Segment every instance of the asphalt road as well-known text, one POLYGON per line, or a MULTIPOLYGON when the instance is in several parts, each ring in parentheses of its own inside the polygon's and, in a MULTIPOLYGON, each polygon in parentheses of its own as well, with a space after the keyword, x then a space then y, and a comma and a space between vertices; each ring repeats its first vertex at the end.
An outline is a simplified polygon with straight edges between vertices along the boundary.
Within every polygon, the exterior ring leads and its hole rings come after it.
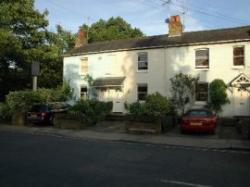
POLYGON ((139 144, 134 143, 88 140, 67 139, 63 138, 41 135, 21 134, 6 132, 0 132, 0 187, 11 186, 82 186, 108 186, 106 187, 119 186, 129 187, 136 186, 190 186, 196 187, 219 186, 250 186, 250 152, 244 152, 205 150, 178 148, 172 148, 164 146, 139 144))

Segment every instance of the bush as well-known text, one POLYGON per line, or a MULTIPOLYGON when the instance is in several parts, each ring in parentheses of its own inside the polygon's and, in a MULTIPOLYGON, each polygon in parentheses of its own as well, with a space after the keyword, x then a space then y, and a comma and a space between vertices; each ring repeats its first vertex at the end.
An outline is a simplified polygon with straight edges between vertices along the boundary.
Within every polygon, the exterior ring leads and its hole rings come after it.
POLYGON ((165 97, 158 93, 153 93, 155 94, 148 95, 144 103, 136 102, 129 105, 128 104, 128 109, 130 114, 135 117, 135 116, 139 117, 140 116, 148 116, 151 118, 157 118, 172 114, 174 114, 174 108, 170 100, 166 97, 165 97))
POLYGON ((70 111, 79 112, 83 113, 86 117, 87 123, 92 124, 96 124, 96 123, 105 119, 106 115, 110 113, 112 109, 112 102, 102 102, 95 100, 78 100, 76 104, 69 109, 70 111))
POLYGON ((217 113, 221 111, 222 110, 222 106, 228 103, 229 103, 229 99, 228 99, 226 91, 227 87, 223 80, 217 79, 216 79, 211 82, 209 89, 210 100, 209 107, 217 113))
POLYGON ((29 90, 23 91, 19 91, 11 92, 7 95, 6 100, 6 102, 12 114, 16 112, 25 112, 29 110, 31 106, 35 103, 39 103, 56 102, 65 101, 71 97, 72 93, 70 88, 68 84, 65 84, 61 87, 59 87, 55 89, 49 89, 41 88, 36 91, 29 90))
POLYGON ((11 114, 9 106, 5 103, 0 103, 0 121, 9 121, 11 118, 11 114))
POLYGON ((145 104, 146 112, 148 115, 157 117, 161 116, 165 116, 166 115, 174 112, 174 108, 171 102, 168 98, 163 96, 157 92, 157 93, 152 94, 147 96, 145 104))
POLYGON ((11 114, 12 113, 19 112, 24 112, 28 110, 33 104, 34 103, 36 103, 41 102, 41 98, 38 93, 39 92, 25 91, 17 91, 15 92, 11 92, 7 95, 6 100, 7 103, 10 109, 11 114))

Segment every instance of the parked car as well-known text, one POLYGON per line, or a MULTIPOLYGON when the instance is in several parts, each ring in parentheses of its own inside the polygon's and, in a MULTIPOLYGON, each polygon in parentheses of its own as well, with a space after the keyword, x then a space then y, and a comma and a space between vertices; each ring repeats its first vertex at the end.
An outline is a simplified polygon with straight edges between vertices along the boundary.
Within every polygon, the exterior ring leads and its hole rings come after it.
POLYGON ((207 109, 191 109, 184 114, 181 120, 180 128, 182 133, 189 132, 206 132, 213 133, 215 132, 217 119, 216 115, 211 111, 207 109))
POLYGON ((31 123, 38 124, 48 124, 52 125, 53 123, 55 113, 60 113, 68 111, 69 105, 65 103, 56 102, 58 103, 40 104, 34 104, 31 108, 29 112, 27 112, 27 121, 31 123))

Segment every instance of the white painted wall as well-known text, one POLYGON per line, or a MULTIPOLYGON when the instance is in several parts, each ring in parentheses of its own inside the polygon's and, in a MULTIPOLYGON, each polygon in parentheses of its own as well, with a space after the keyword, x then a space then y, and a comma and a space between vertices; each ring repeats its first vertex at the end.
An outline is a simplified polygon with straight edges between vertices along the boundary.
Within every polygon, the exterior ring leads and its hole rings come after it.
MULTIPOLYGON (((130 103, 137 101, 137 84, 142 83, 148 83, 148 92, 151 93, 158 92, 166 96, 170 96, 170 87, 171 87, 169 79, 177 73, 181 72, 190 74, 201 77, 199 81, 210 82, 217 78, 223 79, 227 84, 242 72, 247 73, 250 77, 250 42, 244 42, 240 43, 235 43, 182 47, 177 47, 162 49, 158 49, 138 50, 117 52, 94 54, 84 56, 64 57, 64 79, 70 81, 70 84, 74 91, 77 100, 79 98, 80 90, 79 91, 80 85, 87 84, 79 74, 79 69, 80 59, 83 57, 88 57, 89 67, 89 73, 93 78, 110 77, 108 76, 117 77, 123 76, 126 77, 123 90, 124 94, 123 100, 130 103), (201 48, 209 48, 210 62, 209 61, 210 68, 207 70, 201 70, 195 69, 195 50, 201 48), (238 68, 233 67, 233 47, 237 45, 245 45, 245 66, 238 68), (144 72, 137 72, 137 52, 148 52, 148 71, 144 72)), ((232 116, 234 113, 234 101, 232 93, 229 90, 228 93, 231 103, 225 106, 222 115, 227 116, 232 116)))

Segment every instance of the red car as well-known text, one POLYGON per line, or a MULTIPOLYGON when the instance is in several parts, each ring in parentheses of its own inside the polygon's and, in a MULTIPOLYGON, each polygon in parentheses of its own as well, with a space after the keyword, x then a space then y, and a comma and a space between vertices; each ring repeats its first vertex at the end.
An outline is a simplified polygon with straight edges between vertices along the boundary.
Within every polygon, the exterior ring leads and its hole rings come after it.
POLYGON ((189 132, 205 132, 214 133, 216 128, 216 123, 217 119, 216 115, 212 113, 213 112, 207 109, 192 109, 188 111, 187 111, 183 117, 182 118, 180 128, 182 133, 189 132))

